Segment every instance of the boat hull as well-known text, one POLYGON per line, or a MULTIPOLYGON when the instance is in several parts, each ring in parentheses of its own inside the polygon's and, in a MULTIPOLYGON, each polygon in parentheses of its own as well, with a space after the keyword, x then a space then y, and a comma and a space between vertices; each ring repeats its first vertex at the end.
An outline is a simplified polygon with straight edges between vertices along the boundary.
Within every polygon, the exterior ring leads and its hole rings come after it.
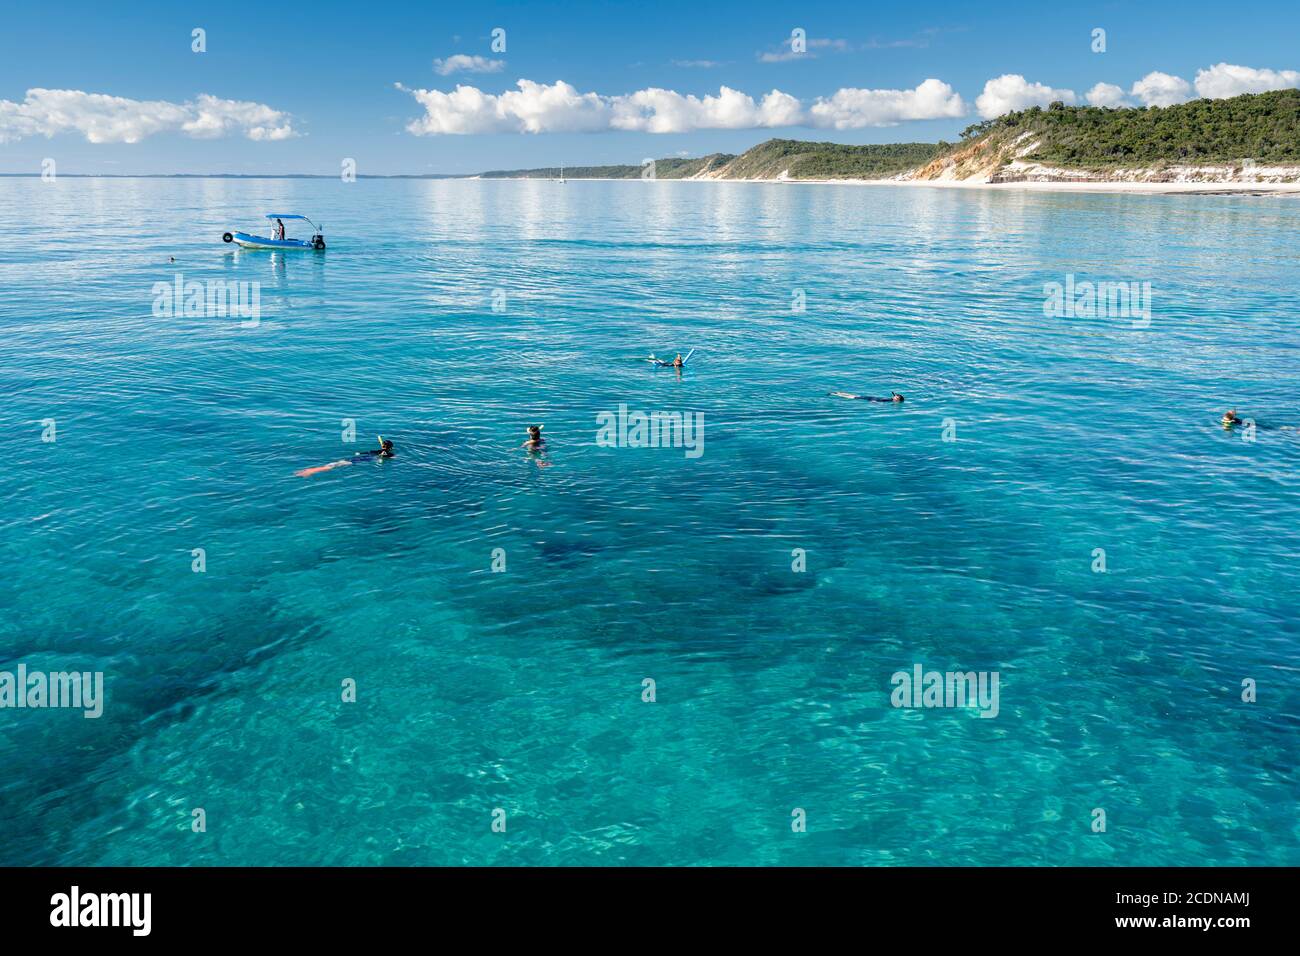
POLYGON ((233 232, 232 240, 243 248, 258 249, 289 250, 311 250, 315 247, 309 241, 294 239, 279 240, 271 238, 257 236, 240 232, 233 232))

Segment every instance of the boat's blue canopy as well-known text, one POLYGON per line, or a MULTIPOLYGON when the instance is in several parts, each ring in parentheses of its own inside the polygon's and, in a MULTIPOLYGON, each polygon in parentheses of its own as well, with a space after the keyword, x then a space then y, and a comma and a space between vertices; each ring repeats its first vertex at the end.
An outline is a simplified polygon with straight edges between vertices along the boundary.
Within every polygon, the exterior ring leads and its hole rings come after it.
POLYGON ((265 217, 268 219, 287 219, 311 221, 305 216, 294 214, 269 214, 265 217))

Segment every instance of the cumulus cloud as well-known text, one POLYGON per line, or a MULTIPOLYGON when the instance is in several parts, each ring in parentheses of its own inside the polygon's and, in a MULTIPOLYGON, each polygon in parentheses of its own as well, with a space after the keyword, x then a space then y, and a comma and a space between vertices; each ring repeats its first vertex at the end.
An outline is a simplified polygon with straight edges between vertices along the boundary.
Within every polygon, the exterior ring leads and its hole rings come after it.
POLYGON ((1125 106, 1127 101, 1125 91, 1117 85, 1099 82, 1090 89, 1085 95, 1086 101, 1092 106, 1114 108, 1125 106))
POLYGON ((485 93, 474 87, 459 85, 450 93, 436 90, 408 89, 398 83, 396 87, 410 93, 426 110, 424 116, 408 124, 407 130, 417 135, 517 132, 593 132, 609 128, 612 108, 608 100, 593 93, 581 94, 571 85, 562 81, 547 85, 522 79, 517 82, 518 89, 497 95, 485 93))
POLYGON ((214 138, 238 132, 255 141, 274 141, 295 136, 290 115, 259 103, 222 99, 204 93, 191 102, 143 101, 82 91, 33 88, 28 90, 22 102, 0 100, 0 144, 38 135, 50 137, 60 133, 81 133, 91 144, 134 143, 157 133, 176 132, 195 138, 214 138))
POLYGON ((829 98, 819 98, 810 108, 811 125, 841 130, 894 125, 904 121, 962 117, 967 111, 961 96, 947 84, 931 77, 912 90, 841 89, 829 98))
POLYGON ((613 129, 657 133, 674 133, 705 129, 735 129, 770 128, 797 125, 802 121, 802 112, 798 99, 774 89, 757 102, 745 93, 723 86, 717 96, 708 95, 700 97, 654 88, 611 98, 612 116, 611 125, 613 129))
POLYGON ((217 138, 232 132, 243 131, 248 138, 257 141, 275 141, 290 138, 295 135, 287 115, 260 103, 222 99, 202 93, 193 106, 194 115, 183 123, 181 131, 196 138, 217 138))
MULTIPOLYGON (((1099 82, 1086 93, 1085 99, 1092 106, 1113 108, 1131 105, 1134 100, 1142 106, 1165 107, 1182 103, 1193 98, 1193 89, 1196 96, 1211 99, 1227 98, 1245 94, 1300 87, 1300 71, 1251 68, 1222 62, 1197 72, 1194 87, 1181 77, 1157 71, 1151 72, 1133 84, 1128 93, 1115 84, 1099 82)), ((1014 80, 1013 88, 1020 83, 1021 77, 1002 77, 990 84, 1014 80)), ((991 112, 985 112, 985 100, 983 96, 977 102, 982 116, 988 118, 991 112)), ((1048 95, 1041 94, 1039 102, 1048 95)), ((986 95, 991 91, 986 84, 986 95)), ((1069 91, 1051 91, 1055 94, 1069 91)))
MULTIPOLYGON (((395 86, 414 96, 426 113, 406 126, 415 135, 490 133, 594 132, 613 130, 658 133, 676 133, 712 129, 751 129, 801 126, 842 130, 889 126, 911 121, 965 117, 968 105, 950 85, 932 77, 910 90, 844 88, 806 103, 776 89, 758 98, 723 85, 716 94, 694 95, 656 87, 614 96, 579 91, 564 81, 547 84, 519 79, 516 89, 493 95, 466 84, 448 92, 395 86)), ((1073 91, 1026 80, 1021 74, 1006 74, 987 81, 974 106, 983 119, 1058 101, 1073 105, 1079 99, 1073 91)), ((1089 105, 1116 108, 1136 102, 1148 106, 1168 106, 1191 98, 1193 86, 1181 78, 1156 71, 1135 82, 1128 94, 1117 84, 1098 82, 1083 97, 1089 105)), ((1202 96, 1220 97, 1300 85, 1300 72, 1255 69, 1221 64, 1197 73, 1196 90, 1202 96)), ((843 41, 809 40, 809 46, 837 49, 843 41)))
POLYGON ((1075 93, 1068 89, 1055 89, 1040 83, 1029 83, 1023 76, 1016 74, 1006 74, 986 82, 983 92, 976 100, 976 109, 983 119, 992 119, 1012 111, 1022 110, 1034 106, 1046 106, 1055 100, 1074 105, 1076 101, 1075 93))
POLYGON ((462 84, 451 92, 395 87, 411 94, 425 109, 425 115, 408 124, 407 130, 417 135, 514 132, 589 132, 612 130, 658 133, 676 133, 710 129, 744 129, 806 126, 845 129, 892 125, 911 120, 961 117, 966 113, 963 100, 948 84, 930 78, 912 90, 841 89, 829 98, 818 98, 807 109, 797 98, 775 89, 758 98, 723 85, 717 94, 698 96, 655 87, 613 97, 581 92, 563 80, 549 85, 519 79, 516 89, 496 95, 462 84))
POLYGON ((443 59, 434 59, 433 66, 436 73, 445 76, 458 72, 479 73, 497 73, 502 71, 506 65, 504 60, 498 60, 476 55, 457 54, 443 59))
POLYGON ((1130 92, 1145 106, 1166 107, 1184 102, 1191 98, 1191 86, 1187 81, 1179 77, 1157 71, 1153 71, 1134 83, 1130 92))
POLYGON ((1195 90, 1200 97, 1215 99, 1226 98, 1249 93, 1257 93, 1283 89, 1300 87, 1300 72, 1289 70, 1256 69, 1221 62, 1214 66, 1198 71, 1195 80, 1195 90))

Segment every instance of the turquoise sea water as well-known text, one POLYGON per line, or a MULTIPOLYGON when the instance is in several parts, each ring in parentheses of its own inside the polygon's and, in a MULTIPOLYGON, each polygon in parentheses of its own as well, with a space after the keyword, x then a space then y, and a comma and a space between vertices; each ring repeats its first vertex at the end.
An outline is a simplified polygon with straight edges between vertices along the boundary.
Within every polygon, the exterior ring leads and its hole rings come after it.
POLYGON ((0 864, 1300 864, 1296 594, 1300 593, 1300 434, 1276 426, 1300 425, 1300 202, 1286 198, 1154 197, 707 183, 125 180, 0 180, 0 669, 102 670, 109 697, 100 720, 61 710, 0 710, 0 864), (890 675, 914 666, 1000 674, 1000 714, 892 708, 890 675), (1042 286, 1069 276, 1153 283, 1150 327, 1115 318, 1045 318, 1042 286), (596 415, 619 407, 704 413, 705 452, 597 446, 596 415), (153 315, 153 285, 183 279, 260 282, 262 320, 153 315), (324 221, 327 253, 241 252, 219 238, 281 208, 324 221), (395 440, 398 459, 299 479, 293 472, 370 447, 377 432, 395 440), (548 468, 518 447, 529 422, 546 422, 548 468), (902 408, 826 397, 831 389, 908 396, 902 408), (1228 406, 1259 422, 1254 443, 1216 423, 1228 406), (639 359, 698 348, 681 378, 639 359), (341 442, 342 420, 356 421, 357 444, 341 442), (340 701, 343 679, 357 681, 357 702, 340 701), (191 810, 202 807, 208 831, 191 832, 191 810), (1242 702, 1242 680, 1257 681, 1258 701, 1242 702))

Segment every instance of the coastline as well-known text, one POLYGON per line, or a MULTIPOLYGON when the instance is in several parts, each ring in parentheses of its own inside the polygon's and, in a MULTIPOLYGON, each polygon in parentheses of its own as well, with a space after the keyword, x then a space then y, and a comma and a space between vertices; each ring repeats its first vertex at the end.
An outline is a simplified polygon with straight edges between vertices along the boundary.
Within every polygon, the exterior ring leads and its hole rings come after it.
MULTIPOLYGON (((1146 182, 1093 180, 1079 181, 1030 180, 995 183, 977 179, 845 179, 731 178, 701 176, 657 179, 661 182, 706 182, 778 185, 870 186, 1009 191, 1020 190, 1034 192, 1220 195, 1300 195, 1300 182, 1256 183, 1221 181, 1146 182)), ((335 179, 334 175, 314 174, 61 174, 59 178, 100 180, 107 179, 165 179, 172 180, 223 179, 243 181, 298 179, 335 179)), ((521 181, 556 182, 542 177, 463 175, 372 175, 357 177, 366 180, 393 180, 516 182, 521 181)), ((621 177, 566 177, 566 182, 639 182, 639 178, 621 177)), ((40 174, 16 173, 0 173, 0 178, 40 178, 40 174)))
POLYGON ((976 180, 864 180, 855 182, 882 185, 960 189, 1021 190, 1035 192, 1082 192, 1160 194, 1229 194, 1233 195, 1284 194, 1300 194, 1300 183, 1188 182, 1157 183, 1120 181, 1023 181, 994 183, 976 180))
MULTIPOLYGON (((1214 182, 1168 182, 1164 183, 1098 180, 1065 182, 1053 181, 1023 181, 994 183, 978 180, 824 179, 688 177, 654 180, 658 182, 703 182, 789 185, 882 186, 976 190, 1085 193, 1171 194, 1216 195, 1300 195, 1300 182, 1276 183, 1214 182)), ((641 180, 622 177, 568 177, 565 181, 620 182, 637 182, 641 180)), ((483 181, 524 181, 532 179, 541 182, 556 181, 537 177, 492 177, 483 181)), ((485 177, 471 176, 464 179, 479 180, 485 177)))

